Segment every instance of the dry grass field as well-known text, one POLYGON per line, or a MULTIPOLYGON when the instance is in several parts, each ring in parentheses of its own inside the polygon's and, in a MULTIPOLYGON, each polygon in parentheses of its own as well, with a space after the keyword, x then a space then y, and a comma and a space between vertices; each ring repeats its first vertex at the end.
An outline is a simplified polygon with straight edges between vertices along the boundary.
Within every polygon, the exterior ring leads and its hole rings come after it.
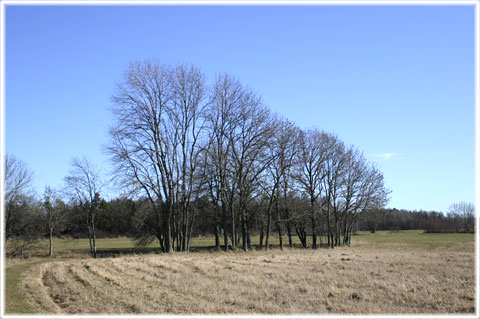
POLYGON ((406 245, 401 243, 381 244, 357 242, 354 246, 331 250, 321 249, 315 251, 302 249, 220 253, 216 252, 133 255, 115 258, 87 259, 71 259, 35 264, 24 276, 22 286, 32 309, 39 313, 54 313, 77 314, 81 313, 208 314, 236 313, 241 314, 346 314, 387 314, 430 313, 441 314, 474 312, 474 262, 473 235, 470 240, 451 245, 436 247, 406 245))

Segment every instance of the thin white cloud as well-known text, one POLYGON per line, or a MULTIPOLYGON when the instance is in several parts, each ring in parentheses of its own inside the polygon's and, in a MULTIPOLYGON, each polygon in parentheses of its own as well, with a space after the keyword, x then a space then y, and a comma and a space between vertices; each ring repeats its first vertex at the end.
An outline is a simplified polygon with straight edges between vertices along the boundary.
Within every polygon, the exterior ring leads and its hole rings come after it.
POLYGON ((389 152, 385 153, 373 154, 373 156, 379 158, 383 160, 389 160, 395 157, 398 157, 397 153, 393 152, 389 152))

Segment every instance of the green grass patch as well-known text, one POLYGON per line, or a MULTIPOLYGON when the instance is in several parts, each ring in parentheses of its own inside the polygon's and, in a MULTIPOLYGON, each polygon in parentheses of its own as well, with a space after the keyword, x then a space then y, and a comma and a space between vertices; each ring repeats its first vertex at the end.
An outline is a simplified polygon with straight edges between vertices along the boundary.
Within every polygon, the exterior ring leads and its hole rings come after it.
MULTIPOLYGON (((414 248, 425 248, 429 249, 438 248, 450 248, 462 245, 473 245, 474 241, 474 234, 454 233, 425 233, 421 230, 409 230, 405 231, 378 231, 375 235, 365 231, 360 232, 352 237, 352 246, 365 245, 371 245, 374 247, 393 247, 408 246, 414 248)), ((100 256, 104 255, 108 256, 111 255, 139 253, 160 253, 160 247, 158 241, 155 240, 147 246, 136 246, 135 239, 124 237, 118 238, 103 238, 97 239, 97 251, 100 256)), ((88 239, 64 239, 56 238, 53 243, 54 254, 58 256, 83 255, 89 256, 89 244, 88 239)), ((204 236, 200 237, 192 238, 191 246, 194 251, 200 249, 215 246, 215 238, 212 236, 204 236)), ((28 252, 33 256, 47 256, 48 252, 48 240, 41 240, 28 252)), ((279 237, 275 234, 269 238, 269 244, 274 247, 280 245, 279 237)), ((259 236, 251 236, 251 243, 255 248, 259 243, 259 236)), ((300 247, 301 243, 296 235, 292 237, 294 246, 300 247)), ((283 243, 284 247, 288 247, 288 237, 283 235, 283 243)), ((311 237, 307 237, 307 242, 310 246, 312 242, 311 237)), ((326 237, 322 237, 321 242, 326 245, 326 237)), ((223 238, 221 238, 221 244, 223 247, 223 238)), ((321 240, 319 236, 317 240, 321 240)))
POLYGON ((5 309, 6 313, 13 314, 33 313, 35 311, 32 307, 27 301, 26 296, 22 287, 22 281, 26 272, 32 267, 38 264, 45 262, 50 260, 42 259, 37 259, 35 260, 31 260, 16 264, 6 268, 5 271, 5 309))
POLYGON ((421 230, 410 230, 406 231, 393 232, 389 231, 381 231, 371 235, 369 232, 360 232, 358 236, 353 236, 352 241, 352 245, 364 245, 376 247, 406 247, 415 248, 436 249, 460 247, 473 247, 475 238, 474 234, 462 233, 425 233, 421 230))

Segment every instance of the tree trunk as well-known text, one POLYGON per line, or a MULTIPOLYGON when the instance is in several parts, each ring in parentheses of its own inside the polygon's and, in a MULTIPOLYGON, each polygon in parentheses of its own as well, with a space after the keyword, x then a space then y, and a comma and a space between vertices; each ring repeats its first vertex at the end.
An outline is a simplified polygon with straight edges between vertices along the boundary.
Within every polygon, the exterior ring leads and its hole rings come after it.
POLYGON ((89 243, 90 251, 93 258, 93 250, 92 237, 92 233, 91 226, 88 226, 88 235, 89 243))
POLYGON ((165 238, 165 244, 166 252, 168 253, 173 252, 172 239, 172 231, 171 226, 169 221, 167 224, 167 232, 165 238))
POLYGON ((285 206, 286 219, 287 235, 289 244, 289 248, 293 248, 292 232, 291 228, 290 217, 290 213, 288 208, 286 205, 287 204, 285 200, 285 206))
POLYGON ((229 205, 231 218, 231 230, 232 236, 231 234, 232 240, 232 247, 234 247, 238 246, 238 236, 236 226, 235 214, 233 208, 233 204, 232 204, 229 205))
POLYGON ((311 227, 312 231, 312 249, 317 249, 317 244, 316 227, 316 220, 312 213, 311 221, 312 225, 311 227))
POLYGON ((165 233, 165 237, 164 235, 165 241, 165 248, 167 253, 169 253, 173 251, 172 242, 172 222, 173 208, 171 204, 169 202, 168 206, 167 215, 165 219, 165 228, 166 226, 165 233))
POLYGON ((240 246, 240 236, 241 238, 240 232, 240 228, 238 227, 234 228, 236 229, 235 242, 236 242, 235 246, 238 247, 240 246))
POLYGON ((262 218, 260 228, 259 243, 259 247, 262 251, 263 247, 264 231, 264 223, 262 218))
POLYGON ((195 203, 193 207, 192 215, 191 218, 189 226, 188 234, 187 239, 187 245, 186 250, 189 251, 190 249, 192 235, 193 231, 193 227, 195 219, 196 211, 195 207, 196 203, 195 203))
POLYGON ((283 243, 282 232, 281 228, 280 223, 277 223, 277 230, 279 237, 279 239, 280 249, 283 250, 283 243))
POLYGON ((271 199, 267 210, 267 222, 266 229, 265 246, 265 250, 268 250, 269 248, 269 240, 270 236, 271 222, 272 217, 271 210, 272 202, 271 199))
POLYGON ((187 251, 187 242, 188 224, 188 207, 184 207, 185 212, 184 213, 183 227, 182 232, 183 232, 182 237, 182 251, 187 251))
POLYGON ((92 225, 92 256, 93 258, 97 258, 96 245, 96 240, 95 227, 96 226, 92 225))
POLYGON ((248 251, 248 248, 247 227, 244 209, 242 208, 241 214, 241 218, 242 236, 242 247, 244 251, 248 251))
POLYGON ((52 256, 53 254, 53 230, 54 229, 50 228, 49 235, 49 255, 47 256, 52 256))
POLYGON ((287 200, 287 187, 288 187, 286 178, 285 180, 284 178, 284 186, 285 184, 283 191, 284 204, 286 219, 287 234, 288 238, 289 246, 291 248, 293 248, 292 233, 290 219, 290 211, 288 207, 287 200))
POLYGON ((348 229, 351 222, 349 222, 349 215, 350 214, 346 213, 343 225, 343 245, 347 244, 348 240, 348 235, 349 229, 348 229))
POLYGON ((289 248, 293 248, 292 234, 291 230, 291 226, 289 221, 287 221, 287 233, 289 245, 289 248))
MULTIPOLYGON (((223 235, 224 239, 224 250, 227 251, 228 251, 228 232, 227 213, 226 208, 223 203, 222 205, 223 221, 223 231, 224 231, 223 235)), ((233 241, 232 242, 233 244, 233 241)))
POLYGON ((312 239, 312 249, 317 249, 317 245, 316 228, 316 219, 315 217, 314 202, 312 198, 311 203, 311 221, 312 239))
POLYGON ((281 226, 281 216, 279 204, 279 200, 278 199, 280 194, 278 188, 276 191, 276 199, 278 200, 275 200, 275 210, 277 219, 276 222, 277 230, 279 237, 279 241, 280 249, 283 250, 283 242, 281 226))
POLYGON ((162 236, 160 232, 158 232, 156 236, 159 242, 160 248, 162 252, 165 252, 164 245, 163 237, 162 236))
POLYGON ((303 227, 299 227, 296 225, 295 224, 295 228, 297 235, 299 238, 302 244, 303 248, 307 248, 306 235, 306 233, 303 227))
POLYGON ((331 245, 330 228, 330 211, 328 208, 327 213, 327 247, 330 247, 331 245))
POLYGON ((215 241, 215 246, 218 251, 222 250, 221 249, 220 244, 219 231, 219 227, 217 222, 214 229, 215 241))

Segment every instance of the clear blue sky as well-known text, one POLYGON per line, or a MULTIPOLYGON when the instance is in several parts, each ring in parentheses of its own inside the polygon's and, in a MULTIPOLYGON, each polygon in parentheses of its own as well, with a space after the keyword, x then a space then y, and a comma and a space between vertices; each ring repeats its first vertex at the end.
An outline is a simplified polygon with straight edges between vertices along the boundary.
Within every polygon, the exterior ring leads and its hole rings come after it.
POLYGON ((347 143, 357 145, 368 158, 378 163, 392 192, 389 207, 446 211, 450 204, 461 201, 474 203, 474 6, 149 6, 11 6, 6 7, 6 151, 25 161, 34 170, 36 191, 41 194, 45 185, 61 187, 72 157, 83 154, 92 158, 106 170, 110 169, 108 158, 102 152, 102 144, 108 143, 107 133, 111 120, 108 109, 116 81, 120 81, 128 61, 154 57, 168 64, 190 63, 200 67, 212 82, 216 73, 227 72, 234 75, 261 95, 270 108, 305 128, 315 126, 336 134, 347 143))

